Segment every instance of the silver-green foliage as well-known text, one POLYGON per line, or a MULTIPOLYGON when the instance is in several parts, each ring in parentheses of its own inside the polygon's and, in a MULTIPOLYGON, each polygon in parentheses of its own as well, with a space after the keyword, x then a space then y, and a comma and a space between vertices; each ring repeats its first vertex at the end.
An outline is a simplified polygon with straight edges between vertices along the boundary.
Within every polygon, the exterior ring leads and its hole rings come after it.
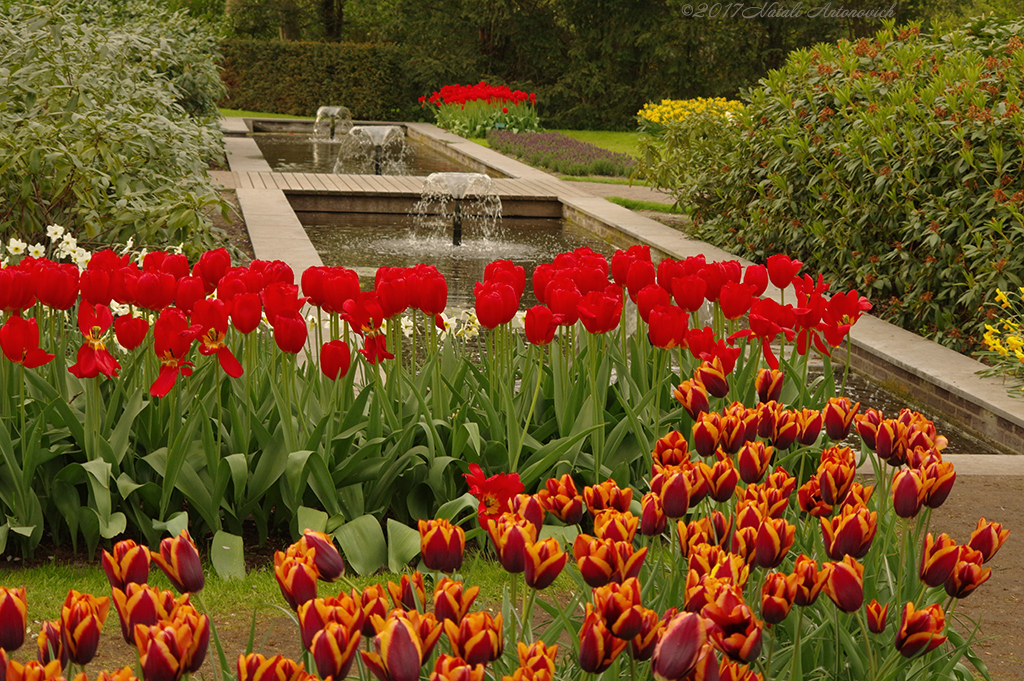
POLYGON ((215 37, 183 13, 170 13, 142 0, 119 2, 112 0, 55 0, 43 5, 0 3, 0 234, 34 241, 47 224, 59 223, 85 241, 125 242, 132 235, 136 243, 158 245, 184 243, 187 250, 197 251, 211 244, 210 225, 203 212, 220 201, 207 176, 209 160, 223 153, 215 103, 224 90, 216 70, 215 37))

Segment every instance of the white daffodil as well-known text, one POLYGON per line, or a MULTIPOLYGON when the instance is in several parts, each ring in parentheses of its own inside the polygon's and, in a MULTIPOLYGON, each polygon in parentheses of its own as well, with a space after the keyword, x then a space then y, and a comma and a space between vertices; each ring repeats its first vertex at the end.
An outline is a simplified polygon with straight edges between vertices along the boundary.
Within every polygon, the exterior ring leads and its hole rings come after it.
POLYGON ((414 326, 411 318, 407 317, 403 315, 401 318, 401 328, 403 336, 408 337, 412 337, 414 330, 414 326))
POLYGON ((82 268, 86 267, 91 259, 92 254, 84 249, 78 248, 75 251, 72 257, 75 264, 82 268))
POLYGON ((46 227, 46 232, 47 236, 50 240, 54 240, 59 239, 64 235, 64 229, 61 225, 55 224, 51 224, 46 227))
POLYGON ((439 335, 443 338, 449 333, 450 333, 455 323, 453 319, 443 312, 434 319, 435 326, 438 318, 441 320, 441 324, 439 328, 439 335))
POLYGON ((28 250, 29 255, 34 258, 41 258, 45 256, 46 252, 46 248, 41 244, 36 243, 30 246, 28 250))
POLYGON ((125 315, 130 313, 131 309, 129 305, 120 303, 112 300, 109 305, 110 310, 113 314, 118 316, 125 315))
POLYGON ((525 328, 525 322, 526 310, 521 310, 516 313, 511 321, 511 325, 513 329, 521 330, 525 328))
POLYGON ((123 255, 129 252, 133 248, 134 242, 134 237, 129 237, 121 253, 123 255))
POLYGON ((69 233, 67 233, 62 236, 60 248, 67 250, 72 251, 77 248, 77 239, 69 233))
POLYGON ((147 249, 144 248, 139 251, 137 258, 138 266, 143 266, 144 258, 147 253, 147 249))
POLYGON ((12 237, 8 243, 7 250, 11 255, 21 255, 27 250, 27 244, 24 242, 12 237))

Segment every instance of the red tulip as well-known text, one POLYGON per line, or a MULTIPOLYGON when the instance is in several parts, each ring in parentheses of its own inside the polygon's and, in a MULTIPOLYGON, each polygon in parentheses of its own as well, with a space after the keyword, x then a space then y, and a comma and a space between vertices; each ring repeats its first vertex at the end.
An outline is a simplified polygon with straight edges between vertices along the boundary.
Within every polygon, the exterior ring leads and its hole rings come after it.
POLYGON ((205 284, 200 277, 186 276, 178 280, 176 290, 174 301, 175 306, 182 310, 187 314, 191 314, 194 306, 196 302, 205 298, 206 294, 205 284))
POLYGON ((200 327, 199 336, 199 352, 205 356, 216 355, 220 366, 224 372, 233 378, 239 378, 243 372, 243 367, 224 341, 228 328, 228 317, 230 305, 216 299, 208 300, 204 298, 195 302, 192 321, 200 327))
POLYGON ((78 299, 79 291, 80 274, 77 266, 70 264, 51 264, 50 266, 42 267, 36 270, 35 288, 39 301, 51 309, 66 310, 70 309, 78 299))
POLYGON ((247 334, 255 330, 262 319, 263 307, 259 293, 249 292, 247 293, 239 293, 232 298, 231 320, 236 329, 242 333, 247 334))
POLYGON ((667 290, 656 284, 650 284, 639 291, 636 298, 636 302, 639 314, 641 318, 645 323, 649 323, 651 313, 656 307, 663 306, 668 306, 677 307, 672 304, 671 296, 667 290))
POLYGON ((193 593, 203 590, 205 579, 197 549, 187 530, 183 530, 178 536, 173 538, 167 537, 161 541, 159 553, 153 553, 152 558, 161 568, 176 589, 181 593, 193 593))
POLYGON ((650 311, 649 320, 648 337, 652 345, 664 349, 671 349, 684 343, 688 325, 689 316, 681 308, 674 306, 659 305, 650 311))
POLYGON ((579 301, 577 308, 579 317, 587 331, 592 334, 601 334, 609 332, 618 326, 622 310, 622 300, 620 295, 603 291, 592 291, 579 301))
POLYGON ((484 328, 491 329, 511 321, 518 309, 519 299, 511 285, 500 281, 477 282, 474 289, 475 303, 475 312, 480 323, 484 328))
POLYGON ((198 276, 203 280, 207 294, 213 293, 231 264, 230 256, 225 247, 203 252, 193 269, 193 275, 198 276))
POLYGON ((769 278, 772 284, 780 289, 784 289, 791 285, 793 281, 803 264, 802 262, 790 258, 782 253, 770 256, 767 260, 767 269, 769 278))
POLYGON ((39 334, 36 319, 32 318, 26 320, 19 316, 15 315, 10 317, 0 329, 0 348, 8 359, 27 368, 35 368, 46 364, 55 358, 55 355, 47 353, 39 347, 39 334))
POLYGON ((298 312, 291 314, 280 314, 274 317, 273 326, 275 342, 282 351, 291 354, 298 354, 304 346, 308 337, 308 328, 306 322, 298 312))
POLYGON ((542 305, 536 305, 527 310, 524 321, 526 338, 532 345, 546 345, 552 342, 555 332, 558 327, 558 320, 549 308, 542 305))
POLYGON ((192 372, 192 363, 184 359, 201 328, 199 325, 191 325, 183 314, 175 308, 166 308, 161 313, 154 325, 154 350, 161 363, 160 372, 151 387, 150 393, 155 397, 164 397, 174 385, 179 375, 190 376, 192 372))
POLYGON ((874 599, 870 603, 865 606, 868 627, 871 632, 877 634, 883 633, 885 629, 889 604, 887 603, 883 606, 874 599))
POLYGON ((101 373, 110 378, 117 376, 120 366, 116 359, 107 351, 103 337, 114 321, 108 307, 101 305, 92 305, 84 302, 79 305, 78 316, 78 326, 85 339, 77 354, 77 362, 68 368, 69 372, 80 378, 95 378, 101 373))
POLYGON ((150 324, 145 318, 128 315, 121 315, 115 319, 113 323, 117 340, 121 346, 130 351, 135 349, 141 345, 145 338, 149 330, 150 324))
POLYGON ((25 588, 10 588, 0 587, 0 649, 10 652, 17 650, 23 644, 27 625, 27 597, 25 588))

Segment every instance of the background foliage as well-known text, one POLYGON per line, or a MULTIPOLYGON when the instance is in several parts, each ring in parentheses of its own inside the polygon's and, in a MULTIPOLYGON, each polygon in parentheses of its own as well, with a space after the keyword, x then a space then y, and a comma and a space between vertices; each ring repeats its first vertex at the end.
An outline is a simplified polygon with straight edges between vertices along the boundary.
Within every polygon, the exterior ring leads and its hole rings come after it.
POLYGON ((209 223, 202 215, 218 199, 205 172, 211 159, 221 156, 220 134, 215 125, 216 103, 225 90, 216 70, 216 35, 203 24, 140 2, 58 0, 42 6, 9 3, 0 14, 0 63, 5 83, 0 100, 0 185, 5 188, 5 200, 0 207, 0 234, 34 240, 47 224, 59 223, 83 240, 125 241, 130 237, 143 244, 183 243, 194 253, 209 244, 209 223))

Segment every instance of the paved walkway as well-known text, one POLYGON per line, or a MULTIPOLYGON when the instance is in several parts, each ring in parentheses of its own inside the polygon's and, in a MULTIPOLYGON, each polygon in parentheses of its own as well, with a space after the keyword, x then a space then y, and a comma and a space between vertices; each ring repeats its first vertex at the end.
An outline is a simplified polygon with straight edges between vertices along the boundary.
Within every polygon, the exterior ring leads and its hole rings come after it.
POLYGON ((674 197, 669 193, 641 185, 631 185, 578 181, 571 181, 561 180, 562 184, 577 188, 593 196, 604 197, 619 197, 641 201, 648 201, 672 205, 675 201, 674 197))

